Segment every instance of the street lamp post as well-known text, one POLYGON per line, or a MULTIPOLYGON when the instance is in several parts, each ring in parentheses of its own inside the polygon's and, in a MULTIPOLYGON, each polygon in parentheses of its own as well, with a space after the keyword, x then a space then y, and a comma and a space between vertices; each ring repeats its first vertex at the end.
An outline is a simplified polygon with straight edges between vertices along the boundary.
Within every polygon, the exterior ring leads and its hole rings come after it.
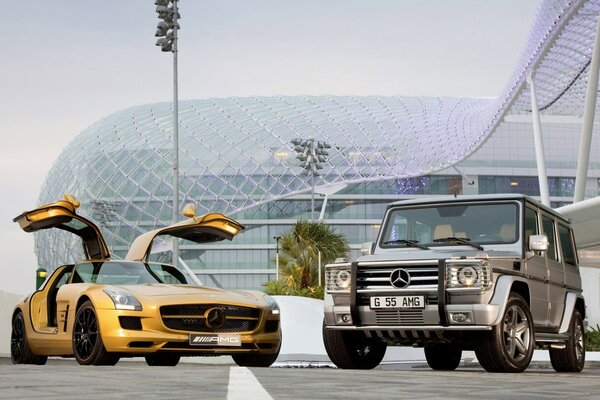
POLYGON ((276 280, 279 280, 279 242, 281 238, 281 236, 275 236, 272 238, 276 240, 276 280))
MULTIPOLYGON (((173 202, 172 223, 177 223, 179 219, 179 163, 178 140, 178 73, 177 56, 178 52, 177 47, 177 34, 179 27, 178 20, 180 17, 178 10, 178 0, 155 0, 156 10, 159 20, 155 36, 159 38, 155 44, 160 47, 163 52, 173 52, 173 165, 173 202)), ((173 243, 173 265, 178 265, 179 252, 178 241, 176 237, 173 243)))
POLYGON ((327 150, 331 148, 331 145, 322 141, 317 141, 313 138, 304 139, 296 138, 291 141, 294 146, 294 150, 299 154, 295 157, 301 161, 301 166, 306 172, 311 174, 311 223, 314 219, 314 206, 315 184, 315 176, 318 175, 317 169, 318 170, 324 167, 320 164, 326 161, 326 158, 329 154, 327 150))

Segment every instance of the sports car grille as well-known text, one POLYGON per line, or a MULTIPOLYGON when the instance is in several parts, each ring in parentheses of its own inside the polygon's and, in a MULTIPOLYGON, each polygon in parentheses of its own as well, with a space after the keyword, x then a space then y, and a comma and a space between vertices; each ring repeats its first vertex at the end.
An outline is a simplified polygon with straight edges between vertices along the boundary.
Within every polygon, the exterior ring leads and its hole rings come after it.
POLYGON ((184 305, 177 305, 161 306, 160 311, 163 322, 168 328, 181 331, 200 332, 220 332, 225 333, 251 331, 256 329, 258 325, 260 316, 260 309, 245 307, 228 305, 210 304, 188 304, 184 305), (217 327, 207 324, 206 313, 210 310, 215 308, 219 309, 223 312, 225 319, 221 325, 217 327))

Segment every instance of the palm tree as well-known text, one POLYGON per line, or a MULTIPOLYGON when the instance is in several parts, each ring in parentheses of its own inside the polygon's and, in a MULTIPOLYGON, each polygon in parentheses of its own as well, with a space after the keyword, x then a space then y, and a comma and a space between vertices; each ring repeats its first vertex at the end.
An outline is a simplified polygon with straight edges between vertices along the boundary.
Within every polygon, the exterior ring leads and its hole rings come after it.
POLYGON ((335 233, 334 229, 322 222, 310 222, 306 220, 298 220, 292 230, 281 236, 280 269, 287 286, 293 290, 301 290, 313 286, 320 286, 318 279, 318 254, 321 253, 321 261, 323 265, 332 262, 337 258, 346 256, 349 250, 348 242, 344 236, 335 233))

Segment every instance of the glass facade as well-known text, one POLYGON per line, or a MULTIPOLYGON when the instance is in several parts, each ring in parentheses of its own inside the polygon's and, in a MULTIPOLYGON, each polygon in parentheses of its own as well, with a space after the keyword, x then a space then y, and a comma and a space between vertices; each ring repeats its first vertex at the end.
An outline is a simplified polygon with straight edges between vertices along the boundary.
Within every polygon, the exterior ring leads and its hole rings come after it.
MULTIPOLYGON (((375 240, 387 205, 393 201, 423 196, 518 192, 537 197, 539 192, 530 121, 525 117, 516 117, 501 124, 496 131, 479 149, 457 165, 458 170, 440 162, 446 148, 456 150, 455 144, 427 139, 433 155, 426 155, 426 146, 411 148, 424 137, 403 138, 398 148, 391 141, 391 128, 383 129, 386 110, 394 101, 412 105, 419 100, 407 98, 385 98, 378 102, 380 109, 356 108, 357 103, 369 103, 364 98, 332 98, 328 107, 319 98, 261 98, 194 101, 183 104, 180 125, 180 188, 181 208, 188 202, 196 203, 199 212, 222 212, 238 220, 247 228, 232 241, 204 244, 180 243, 180 257, 207 285, 228 288, 260 288, 262 283, 275 277, 275 238, 290 230, 297 219, 311 219, 310 177, 302 174, 289 143, 292 138, 310 134, 315 125, 313 109, 318 104, 341 121, 319 139, 331 143, 333 147, 321 175, 316 178, 315 218, 322 214, 325 222, 347 238, 351 246, 350 259, 358 256, 362 243, 375 240), (421 175, 398 177, 408 173, 415 158, 420 158, 421 175), (346 125, 350 116, 348 106, 356 113, 351 129, 346 125), (382 142, 380 150, 369 144, 374 141, 382 142), (401 145, 411 142, 408 152, 401 145), (239 107, 234 114, 231 103, 239 107), (253 102, 262 106, 261 113, 253 102)), ((52 202, 70 192, 82 202, 80 213, 98 223, 116 260, 124 257, 132 240, 142 233, 171 223, 172 213, 171 143, 169 135, 171 110, 167 103, 132 108, 108 117, 86 130, 68 146, 52 168, 42 189, 39 204, 52 202)), ((579 124, 568 122, 543 124, 551 198, 554 206, 569 203, 574 190, 579 124)), ((77 239, 63 232, 46 231, 36 234, 36 251, 40 265, 52 269, 64 262, 72 262, 84 257, 77 239)), ((587 197, 597 196, 600 177, 600 145, 594 140, 591 150, 587 197)), ((169 252, 155 257, 170 260, 169 252)))

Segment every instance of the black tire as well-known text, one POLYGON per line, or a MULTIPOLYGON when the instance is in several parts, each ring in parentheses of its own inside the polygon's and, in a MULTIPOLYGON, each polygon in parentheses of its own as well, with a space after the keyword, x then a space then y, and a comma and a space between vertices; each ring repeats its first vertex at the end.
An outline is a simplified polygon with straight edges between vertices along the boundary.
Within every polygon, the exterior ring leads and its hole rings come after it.
POLYGON ((233 360, 238 366, 245 367, 270 367, 276 360, 278 358, 281 347, 281 336, 280 338, 279 347, 275 353, 271 354, 258 354, 254 353, 240 354, 236 354, 232 355, 233 360))
POLYGON ((179 363, 180 359, 180 355, 173 353, 156 353, 145 356, 146 363, 150 366, 175 366, 179 363))
POLYGON ((330 359, 338 368, 347 369, 372 369, 379 365, 385 354, 388 345, 383 341, 371 338, 367 338, 363 332, 355 331, 329 330, 323 327, 323 339, 326 351, 330 359))
POLYGON ((549 352, 551 363, 556 372, 580 372, 583 370, 585 362, 585 331, 581 314, 578 310, 574 310, 569 327, 570 336, 564 349, 550 349, 549 352))
POLYGON ((34 355, 31 350, 28 343, 24 318, 22 313, 18 312, 13 318, 12 322, 11 341, 11 359, 13 364, 27 364, 44 365, 47 360, 47 356, 34 355))
POLYGON ((424 348, 425 355, 428 365, 435 370, 444 370, 449 371, 454 370, 459 366, 462 354, 462 349, 460 345, 453 343, 434 343, 430 344, 426 344, 424 348))
POLYGON ((107 352, 102 340, 101 334, 95 310, 92 302, 88 300, 81 305, 76 314, 73 332, 73 352, 77 362, 81 365, 114 365, 118 362, 120 357, 117 353, 111 353, 107 352))
POLYGON ((479 362, 484 369, 489 372, 505 372, 514 373, 524 371, 529 365, 533 356, 534 344, 534 333, 532 317, 528 305, 522 297, 515 293, 511 293, 500 323, 493 327, 492 332, 486 332, 476 344, 475 352, 479 362))

